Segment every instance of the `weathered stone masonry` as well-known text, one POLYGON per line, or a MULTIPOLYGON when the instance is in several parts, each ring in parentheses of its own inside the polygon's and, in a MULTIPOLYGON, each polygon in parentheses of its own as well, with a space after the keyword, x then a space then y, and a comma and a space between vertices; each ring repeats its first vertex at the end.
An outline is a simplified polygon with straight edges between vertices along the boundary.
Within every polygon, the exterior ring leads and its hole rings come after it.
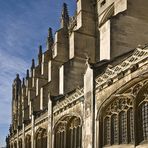
POLYGON ((12 85, 12 122, 10 126, 10 132, 6 140, 8 148, 106 148, 148 148, 148 43, 148 0, 76 0, 77 8, 75 16, 69 17, 67 6, 64 2, 63 6, 61 20, 61 27, 56 33, 54 38, 52 34, 52 29, 49 27, 47 41, 47 48, 45 52, 42 51, 42 46, 39 46, 38 61, 36 64, 33 58, 31 68, 26 73, 26 78, 20 79, 18 73, 12 85))

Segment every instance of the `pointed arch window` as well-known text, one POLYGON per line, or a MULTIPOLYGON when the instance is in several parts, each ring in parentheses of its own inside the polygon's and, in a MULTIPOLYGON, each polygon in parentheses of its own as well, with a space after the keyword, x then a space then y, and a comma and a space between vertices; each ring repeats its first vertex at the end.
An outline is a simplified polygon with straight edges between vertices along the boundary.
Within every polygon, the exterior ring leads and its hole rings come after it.
POLYGON ((111 134, 110 136, 111 133, 109 132, 111 131, 110 128, 110 118, 108 117, 107 116, 104 120, 104 145, 110 145, 111 134))
POLYGON ((40 128, 37 130, 36 137, 36 148, 47 148, 47 133, 46 129, 40 128))
POLYGON ((112 142, 110 143, 114 144, 117 144, 118 142, 118 120, 117 115, 113 115, 111 121, 111 128, 112 138, 111 136, 112 142))
POLYGON ((141 106, 141 112, 142 124, 142 128, 143 140, 148 140, 148 102, 144 102, 141 106))
POLYGON ((25 139, 25 148, 31 148, 31 136, 29 135, 27 135, 25 139))
POLYGON ((133 108, 130 108, 128 111, 128 124, 129 122, 128 127, 128 131, 130 131, 129 136, 129 141, 127 142, 132 143, 133 143, 134 139, 134 117, 133 108))
POLYGON ((119 134, 120 138, 120 143, 127 143, 127 115, 125 111, 123 111, 119 114, 119 118, 120 132, 120 136, 119 134))
POLYGON ((81 143, 82 143, 81 139, 82 135, 81 136, 82 132, 82 129, 81 122, 80 118, 76 117, 70 117, 64 120, 60 121, 55 130, 54 148, 81 148, 81 143))
POLYGON ((103 132, 104 146, 109 145, 125 144, 132 143, 134 138, 134 121, 133 106, 133 102, 132 97, 129 97, 121 96, 117 98, 108 105, 103 112, 103 125, 104 129, 103 132))

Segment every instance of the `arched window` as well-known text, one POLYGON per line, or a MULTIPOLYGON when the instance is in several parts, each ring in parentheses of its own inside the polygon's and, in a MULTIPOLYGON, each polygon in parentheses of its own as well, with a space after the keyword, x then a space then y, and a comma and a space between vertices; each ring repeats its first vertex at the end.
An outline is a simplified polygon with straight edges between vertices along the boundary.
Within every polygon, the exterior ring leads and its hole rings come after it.
POLYGON ((26 135, 25 140, 25 148, 31 148, 31 136, 30 135, 26 135))
POLYGON ((119 115, 119 121, 120 133, 119 137, 120 135, 120 143, 127 143, 127 116, 126 112, 122 111, 119 115))
POLYGON ((17 148, 17 142, 15 140, 14 144, 14 148, 17 148))
POLYGON ((70 117, 66 118, 58 123, 55 129, 55 135, 54 144, 54 148, 79 148, 83 147, 81 146, 82 140, 81 142, 82 138, 81 139, 82 129, 81 122, 80 118, 76 117, 70 117))
POLYGON ((134 140, 134 115, 133 110, 131 107, 128 111, 128 131, 130 131, 129 136, 129 141, 127 142, 132 143, 134 140))
POLYGON ((139 109, 138 109, 140 113, 139 112, 140 118, 140 125, 141 127, 140 126, 141 132, 142 135, 139 136, 141 136, 141 140, 144 141, 148 140, 148 102, 146 101, 144 101, 141 105, 140 103, 139 109))
POLYGON ((42 137, 42 148, 47 148, 47 131, 45 130, 43 130, 42 137))
POLYGON ((110 124, 110 118, 108 117, 107 116, 104 120, 104 145, 110 145, 111 138, 110 133, 111 135, 110 124))
POLYGON ((117 115, 113 115, 111 119, 111 134, 112 132, 111 139, 111 144, 117 144, 118 142, 118 120, 117 115))
POLYGON ((19 139, 19 148, 22 148, 22 139, 19 139))
POLYGON ((47 148, 47 133, 46 129, 40 128, 37 130, 36 137, 36 141, 35 139, 36 143, 36 148, 47 148))
POLYGON ((143 138, 144 140, 148 140, 148 102, 144 102, 146 103, 143 103, 141 107, 142 120, 142 124, 143 138))
POLYGON ((69 123, 68 128, 69 134, 70 140, 69 138, 70 142, 70 147, 68 148, 74 148, 81 147, 81 123, 80 118, 76 118, 76 117, 72 119, 69 123))
MULTIPOLYGON (((109 145, 125 144, 132 143, 134 138, 134 122, 133 105, 133 101, 132 97, 125 96, 121 95, 122 96, 117 97, 109 104, 106 107, 105 106, 102 115, 103 113, 103 128, 104 126, 103 135, 103 144, 104 146, 109 145)), ((100 134, 102 134, 101 132, 100 134)), ((102 135, 101 136, 102 138, 102 135)))

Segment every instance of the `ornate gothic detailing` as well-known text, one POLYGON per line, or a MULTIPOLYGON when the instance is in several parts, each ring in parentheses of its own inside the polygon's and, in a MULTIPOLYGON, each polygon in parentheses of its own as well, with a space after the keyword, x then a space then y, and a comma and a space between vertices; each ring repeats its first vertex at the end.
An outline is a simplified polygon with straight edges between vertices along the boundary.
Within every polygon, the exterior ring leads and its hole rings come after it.
POLYGON ((31 148, 31 135, 26 135, 25 140, 25 148, 31 148))
POLYGON ((19 139, 19 148, 22 148, 22 139, 19 139))
POLYGON ((137 108, 138 117, 138 121, 139 125, 138 126, 138 130, 140 130, 139 135, 139 137, 140 141, 138 142, 144 141, 148 141, 148 83, 142 87, 137 95, 137 104, 138 110, 137 108))
POLYGON ((77 148, 77 147, 81 148, 82 139, 81 138, 82 131, 82 127, 80 118, 76 117, 69 117, 65 118, 65 120, 59 121, 59 122, 56 127, 55 132, 55 139, 54 148, 77 148))
POLYGON ((68 96, 66 96, 64 97, 66 98, 61 101, 57 101, 55 106, 53 108, 53 112, 55 113, 64 108, 67 106, 71 106, 72 104, 78 100, 81 101, 81 99, 79 98, 83 97, 84 91, 83 93, 83 88, 79 89, 77 89, 74 93, 68 96))
POLYGON ((122 96, 117 97, 105 110, 103 117, 104 135, 104 145, 105 145, 124 144, 133 142, 134 128, 134 124, 133 107, 133 101, 132 97, 128 97, 124 96, 120 95, 122 96))
POLYGON ((36 133, 36 148, 47 148, 47 130, 45 129, 39 128, 36 133))
MULTIPOLYGON (((111 80, 112 80, 113 83, 124 76, 124 73, 129 70, 131 71, 129 72, 131 72, 135 71, 138 67, 138 64, 144 60, 148 59, 148 48, 147 46, 145 47, 141 49, 142 48, 137 48, 133 54, 133 55, 128 58, 120 64, 112 68, 108 67, 105 73, 97 78, 96 79, 96 88, 98 88, 103 89, 101 88, 106 87, 109 85, 105 82, 107 82, 111 80)), ((110 86, 110 83, 109 84, 110 86)))
POLYGON ((70 17, 69 26, 68 28, 71 33, 76 25, 77 27, 77 14, 76 14, 72 17, 70 17))

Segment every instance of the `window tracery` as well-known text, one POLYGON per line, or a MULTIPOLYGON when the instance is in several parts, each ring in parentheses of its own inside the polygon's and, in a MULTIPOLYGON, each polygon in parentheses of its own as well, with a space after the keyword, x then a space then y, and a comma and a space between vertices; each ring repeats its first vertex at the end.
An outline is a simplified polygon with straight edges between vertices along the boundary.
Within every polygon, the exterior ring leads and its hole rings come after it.
POLYGON ((45 148, 47 147, 47 133, 46 129, 39 128, 37 131, 36 136, 36 148, 42 148, 40 147, 45 148))
POLYGON ((25 139, 25 148, 31 148, 31 136, 29 135, 27 135, 25 139))
POLYGON ((82 128, 81 126, 81 122, 80 118, 76 117, 72 117, 68 118, 62 121, 60 121, 56 128, 55 133, 55 148, 77 148, 77 147, 81 148, 81 132, 82 128))
POLYGON ((142 124, 143 138, 144 140, 148 140, 148 102, 144 102, 141 107, 142 119, 142 124))
POLYGON ((134 127, 133 118, 134 120, 133 111, 133 101, 131 97, 125 96, 121 96, 117 97, 116 98, 111 104, 109 104, 105 110, 103 119, 104 118, 103 122, 104 128, 104 145, 108 145, 123 144, 133 142, 133 135, 134 127), (129 123, 128 121, 129 119, 129 123))

